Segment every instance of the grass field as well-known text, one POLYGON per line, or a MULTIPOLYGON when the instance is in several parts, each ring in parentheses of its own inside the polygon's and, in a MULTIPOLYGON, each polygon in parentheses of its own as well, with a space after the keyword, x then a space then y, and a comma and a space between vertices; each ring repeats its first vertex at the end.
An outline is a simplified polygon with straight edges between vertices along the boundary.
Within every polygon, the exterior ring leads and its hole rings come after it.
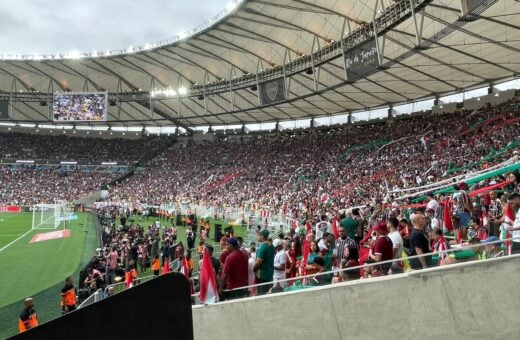
MULTIPOLYGON (((54 230, 31 230, 32 220, 32 213, 0 213, 0 289, 0 339, 17 334, 17 324, 18 316, 23 308, 23 299, 31 295, 35 300, 35 308, 42 323, 62 315, 59 303, 60 290, 64 283, 65 277, 72 275, 77 286, 80 271, 89 261, 95 252, 97 245, 95 220, 88 213, 78 214, 78 220, 70 221, 67 227, 71 232, 70 237, 45 241, 36 243, 29 243, 33 236, 39 233, 49 232, 54 230), (10 245, 8 244, 25 234, 22 238, 10 245)), ((185 228, 181 226, 178 229, 178 239, 186 246, 186 235, 185 228)), ((247 232, 246 228, 240 227, 234 227, 235 235, 245 237, 247 232)), ((216 223, 222 224, 224 229, 228 224, 225 220, 209 220, 213 231, 216 223)), ((198 257, 194 253, 194 260, 195 270, 198 270, 198 257)), ((141 221, 141 225, 146 226, 152 222, 151 217, 149 221, 141 221)), ((207 243, 216 244, 210 236, 207 243)), ((150 271, 139 276, 151 275, 150 271)))
POLYGON ((18 315, 23 307, 22 300, 28 296, 34 296, 37 310, 41 321, 47 321, 60 315, 59 291, 64 282, 64 278, 72 274, 76 281, 78 269, 92 257, 96 247, 96 234, 95 221, 87 214, 78 214, 78 220, 67 222, 67 227, 70 231, 70 237, 50 240, 34 243, 29 243, 33 236, 39 233, 49 232, 54 230, 31 230, 32 220, 32 213, 0 213, 0 339, 16 333, 18 315))

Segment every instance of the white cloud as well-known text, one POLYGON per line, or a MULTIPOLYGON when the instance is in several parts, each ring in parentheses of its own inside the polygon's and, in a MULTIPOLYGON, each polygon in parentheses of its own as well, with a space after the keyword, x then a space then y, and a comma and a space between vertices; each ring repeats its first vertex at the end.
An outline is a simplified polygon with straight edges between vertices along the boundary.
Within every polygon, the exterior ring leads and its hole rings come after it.
POLYGON ((208 20, 225 8, 229 0, 142 0, 138 1, 108 0, 91 0, 87 1, 61 0, 1 0, 0 5, 0 19, 2 26, 0 33, 0 45, 4 54, 40 54, 63 53, 74 50, 82 52, 103 51, 110 49, 126 49, 130 46, 140 46, 173 37, 179 32, 189 30, 208 20))

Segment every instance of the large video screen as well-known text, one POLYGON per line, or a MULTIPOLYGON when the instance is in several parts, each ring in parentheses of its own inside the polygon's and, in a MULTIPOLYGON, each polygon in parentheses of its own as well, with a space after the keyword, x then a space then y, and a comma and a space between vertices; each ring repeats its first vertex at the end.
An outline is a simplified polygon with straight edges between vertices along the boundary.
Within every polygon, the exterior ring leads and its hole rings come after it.
POLYGON ((106 121, 107 112, 107 92, 96 92, 94 93, 65 93, 55 94, 53 98, 53 111, 54 121, 106 121))

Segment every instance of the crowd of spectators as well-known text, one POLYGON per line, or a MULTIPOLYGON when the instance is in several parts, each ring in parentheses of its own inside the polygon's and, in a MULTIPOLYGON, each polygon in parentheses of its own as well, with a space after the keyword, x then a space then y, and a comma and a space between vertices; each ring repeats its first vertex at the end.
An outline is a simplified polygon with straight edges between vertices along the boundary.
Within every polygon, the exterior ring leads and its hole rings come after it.
POLYGON ((442 179, 448 169, 454 169, 462 165, 473 164, 475 166, 456 171, 452 175, 468 172, 491 166, 511 157, 518 149, 512 148, 484 162, 483 158, 493 152, 519 141, 518 123, 502 126, 498 125, 519 115, 518 103, 511 102, 501 107, 486 109, 471 115, 466 111, 437 116, 431 115, 398 119, 371 124, 359 124, 348 127, 303 130, 245 137, 238 140, 220 139, 215 142, 177 143, 121 185, 110 189, 111 201, 137 202, 156 205, 181 201, 215 207, 268 207, 272 212, 297 217, 306 212, 316 213, 323 207, 332 210, 372 203, 377 199, 383 199, 387 192, 422 185, 442 179), (494 121, 484 126, 476 123, 487 120, 494 121), (427 143, 419 141, 426 135, 427 143))
POLYGON ((144 159, 155 154, 170 143, 170 138, 163 137, 151 136, 145 138, 133 139, 114 138, 108 139, 75 137, 64 135, 39 135, 15 132, 4 132, 0 134, 0 158, 6 159, 76 161, 109 162, 128 162, 130 163, 144 159))
POLYGON ((0 166, 0 205, 12 205, 29 206, 41 203, 54 203, 54 200, 64 200, 72 202, 101 189, 101 183, 106 183, 122 175, 121 174, 109 172, 83 172, 78 169, 74 171, 60 171, 55 167, 46 167, 46 169, 39 169, 34 165, 17 166, 13 167, 7 165, 5 166, 0 166))

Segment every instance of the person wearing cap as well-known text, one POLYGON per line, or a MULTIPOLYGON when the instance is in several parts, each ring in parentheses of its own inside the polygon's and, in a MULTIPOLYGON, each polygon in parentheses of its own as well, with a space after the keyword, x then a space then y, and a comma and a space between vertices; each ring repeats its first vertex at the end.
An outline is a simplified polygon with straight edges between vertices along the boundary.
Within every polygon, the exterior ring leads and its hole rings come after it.
POLYGON ((501 250, 501 243, 497 236, 490 236, 485 240, 481 241, 482 244, 484 244, 484 249, 485 249, 483 253, 482 259, 486 259, 500 257, 504 255, 504 251, 501 250))
POLYGON ((22 333, 37 326, 38 326, 39 322, 38 317, 34 308, 34 302, 33 298, 29 297, 24 300, 24 308, 19 318, 19 332, 22 333))
MULTIPOLYGON (((273 275, 274 287, 277 285, 278 281, 286 279, 285 271, 287 260, 286 253, 283 247, 283 239, 278 238, 273 241, 273 247, 275 248, 276 252, 274 259, 273 265, 274 271, 273 275)), ((282 288, 285 287, 285 282, 278 282, 282 288)))
MULTIPOLYGON (((378 223, 373 227, 372 232, 372 236, 373 242, 371 243, 368 260, 365 262, 369 264, 385 261, 393 259, 393 244, 391 239, 387 235, 388 231, 387 230, 386 222, 383 221, 378 223)), ((388 263, 381 264, 373 266, 370 266, 372 276, 378 276, 387 275, 392 263, 388 261, 388 263)))
MULTIPOLYGON (((268 243, 269 234, 268 230, 265 229, 258 233, 258 240, 261 244, 257 251, 256 262, 253 269, 256 275, 258 284, 272 282, 273 278, 274 270, 274 263, 275 249, 272 244, 268 243)), ((262 295, 267 293, 271 287, 266 284, 257 287, 257 295, 262 295)))
POLYGON ((240 246, 236 238, 229 238, 226 243, 226 247, 229 254, 226 259, 222 273, 220 278, 219 293, 225 299, 232 299, 245 297, 249 296, 249 292, 247 288, 239 289, 248 285, 248 257, 240 248, 240 246), (224 286, 228 290, 224 292, 224 286))

